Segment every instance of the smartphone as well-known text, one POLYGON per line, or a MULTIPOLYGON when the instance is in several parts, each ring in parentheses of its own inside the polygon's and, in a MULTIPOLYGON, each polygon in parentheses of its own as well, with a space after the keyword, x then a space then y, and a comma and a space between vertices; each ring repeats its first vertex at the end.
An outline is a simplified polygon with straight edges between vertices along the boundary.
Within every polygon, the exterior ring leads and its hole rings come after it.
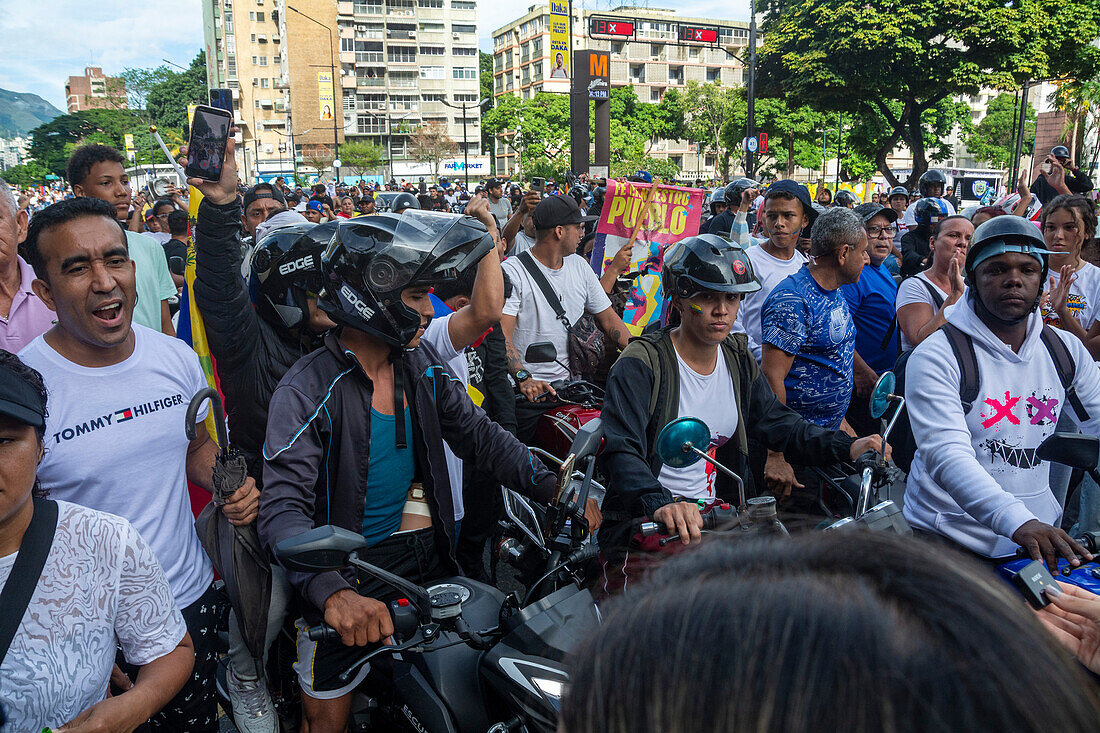
POLYGON ((225 110, 199 104, 196 108, 192 121, 190 138, 188 145, 188 154, 185 176, 211 181, 218 181, 221 175, 226 146, 232 122, 232 114, 225 110))
POLYGON ((1041 163, 1041 169, 1044 175, 1049 175, 1052 169, 1052 165, 1049 159, 1041 163))
POLYGON ((545 188, 545 179, 541 177, 533 177, 531 183, 531 190, 536 191, 540 193, 544 192, 545 188))
POLYGON ((209 90, 210 106, 216 108, 222 109, 232 114, 233 110, 233 105, 232 90, 227 88, 213 88, 209 90))

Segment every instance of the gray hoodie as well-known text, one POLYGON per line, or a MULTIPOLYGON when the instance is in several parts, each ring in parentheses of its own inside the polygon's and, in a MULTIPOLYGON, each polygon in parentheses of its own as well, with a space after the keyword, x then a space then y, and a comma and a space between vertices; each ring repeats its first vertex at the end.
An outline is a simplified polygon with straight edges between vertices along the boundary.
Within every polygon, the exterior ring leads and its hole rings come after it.
MULTIPOLYGON (((1049 465, 1035 458, 1035 449, 1054 431, 1063 406, 1076 422, 1078 417, 1068 405, 1052 359, 1041 341, 1042 320, 1035 312, 1029 318, 1027 336, 1018 354, 999 339, 977 318, 970 295, 947 310, 947 320, 972 337, 980 373, 980 390, 969 412, 964 414, 959 395, 961 371, 945 334, 938 331, 921 343, 910 357, 906 370, 905 396, 917 449, 907 484, 904 514, 913 527, 936 532, 977 553, 991 558, 1012 555, 1016 547, 1009 537, 1022 525, 1033 518, 1056 526, 1063 510, 1048 486, 1049 465)), ((1085 434, 1100 434, 1100 375, 1082 341, 1063 331, 1056 331, 1066 344, 1077 367, 1074 388, 1091 418, 1079 426, 1085 434)))

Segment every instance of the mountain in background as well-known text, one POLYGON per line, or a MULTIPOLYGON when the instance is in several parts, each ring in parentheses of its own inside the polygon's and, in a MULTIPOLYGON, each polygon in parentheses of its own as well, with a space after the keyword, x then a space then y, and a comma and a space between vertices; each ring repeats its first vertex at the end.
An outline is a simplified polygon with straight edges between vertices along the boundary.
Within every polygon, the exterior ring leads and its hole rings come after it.
POLYGON ((24 136, 31 130, 63 113, 48 102, 36 94, 15 92, 0 88, 0 137, 7 138, 24 136))

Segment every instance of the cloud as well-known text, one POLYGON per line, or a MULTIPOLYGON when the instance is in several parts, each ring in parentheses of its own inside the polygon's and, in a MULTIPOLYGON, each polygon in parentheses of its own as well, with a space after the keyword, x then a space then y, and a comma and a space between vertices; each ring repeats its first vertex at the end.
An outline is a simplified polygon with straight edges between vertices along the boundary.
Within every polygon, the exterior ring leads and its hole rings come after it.
POLYGON ((152 0, 142 3, 101 0, 97 4, 80 0, 45 0, 41 2, 22 0, 5 0, 0 33, 0 87, 15 91, 28 91, 38 94, 63 111, 65 107, 64 85, 69 75, 81 75, 85 66, 101 66, 107 74, 117 73, 126 67, 160 66, 165 58, 185 67, 203 46, 201 0, 152 0))

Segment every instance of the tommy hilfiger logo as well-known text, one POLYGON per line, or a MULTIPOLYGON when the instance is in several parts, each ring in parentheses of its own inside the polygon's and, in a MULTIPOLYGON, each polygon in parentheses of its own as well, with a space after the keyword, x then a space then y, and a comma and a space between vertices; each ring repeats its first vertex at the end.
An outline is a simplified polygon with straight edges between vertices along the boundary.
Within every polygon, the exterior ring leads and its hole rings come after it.
POLYGON ((186 404, 183 394, 176 394, 137 405, 125 408, 93 418, 73 426, 64 428, 53 434, 55 445, 112 425, 124 422, 165 409, 186 404))

